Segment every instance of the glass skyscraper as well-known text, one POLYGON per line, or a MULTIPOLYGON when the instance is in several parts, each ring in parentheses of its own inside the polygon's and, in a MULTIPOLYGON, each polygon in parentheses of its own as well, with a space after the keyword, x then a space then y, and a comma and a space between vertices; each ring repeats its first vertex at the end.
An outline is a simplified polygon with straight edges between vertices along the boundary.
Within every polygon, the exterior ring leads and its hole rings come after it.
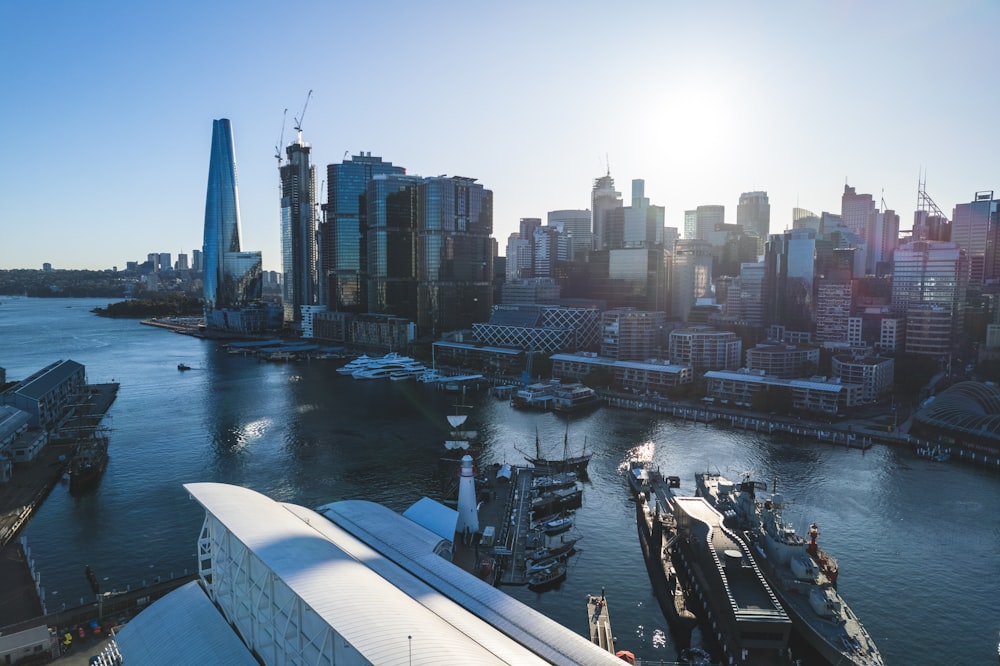
POLYGON ((259 301, 261 296, 261 256, 259 252, 242 252, 240 237, 240 215, 233 134, 229 119, 213 120, 212 142, 206 200, 203 247, 201 261, 203 274, 206 321, 211 326, 213 310, 237 310, 255 301, 259 301))
POLYGON ((324 273, 321 277, 327 289, 329 309, 339 311, 366 312, 367 302, 365 275, 367 270, 365 245, 366 223, 364 219, 363 198, 370 181, 376 176, 403 175, 406 170, 368 152, 355 155, 340 164, 331 164, 327 166, 328 196, 326 207, 326 220, 321 226, 321 264, 324 273))

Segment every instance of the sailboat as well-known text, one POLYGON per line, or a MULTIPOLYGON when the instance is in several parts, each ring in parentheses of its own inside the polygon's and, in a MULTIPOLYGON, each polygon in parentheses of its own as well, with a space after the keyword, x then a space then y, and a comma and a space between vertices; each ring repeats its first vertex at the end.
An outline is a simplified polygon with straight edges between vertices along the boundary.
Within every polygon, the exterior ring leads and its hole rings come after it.
POLYGON ((568 456, 568 422, 564 438, 563 459, 542 458, 537 428, 535 442, 536 448, 535 457, 525 456, 526 460, 536 467, 547 468, 554 473, 563 472, 573 472, 582 478, 586 478, 588 465, 593 453, 586 453, 586 436, 584 441, 583 452, 577 456, 568 456))

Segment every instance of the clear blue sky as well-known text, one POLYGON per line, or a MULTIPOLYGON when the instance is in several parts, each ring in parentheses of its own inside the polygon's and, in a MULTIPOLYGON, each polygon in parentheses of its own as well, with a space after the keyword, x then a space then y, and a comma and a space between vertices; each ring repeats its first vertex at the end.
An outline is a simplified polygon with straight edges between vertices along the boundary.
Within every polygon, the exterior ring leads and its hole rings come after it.
POLYGON ((770 194, 772 232, 789 227, 792 207, 839 212, 844 182, 884 200, 910 229, 920 171, 926 170, 927 191, 947 214, 979 190, 1000 190, 1000 160, 997 155, 1000 2, 995 0, 772 2, 332 2, 148 2, 5 0, 0 3, 0 134, 5 155, 0 165, 0 268, 106 268, 156 252, 187 253, 201 245, 212 119, 228 116, 234 123, 245 249, 263 251, 265 269, 280 270, 278 178, 274 153, 287 107, 286 143, 309 90, 314 91, 302 124, 320 173, 348 152, 371 151, 415 174, 473 176, 494 192, 494 233, 502 249, 520 217, 543 217, 551 209, 588 208, 592 180, 604 173, 606 156, 619 189, 627 200, 632 178, 644 178, 651 203, 665 206, 667 226, 683 227, 683 211, 704 204, 724 204, 732 222, 740 192, 765 189, 770 194))

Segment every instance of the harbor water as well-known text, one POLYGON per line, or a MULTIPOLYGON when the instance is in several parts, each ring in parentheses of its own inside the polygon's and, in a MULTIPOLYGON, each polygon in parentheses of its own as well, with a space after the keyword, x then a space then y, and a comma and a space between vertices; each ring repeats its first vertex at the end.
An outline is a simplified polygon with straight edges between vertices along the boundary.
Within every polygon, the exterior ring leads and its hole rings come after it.
MULTIPOLYGON (((0 298, 0 362, 9 380, 22 378, 59 359, 71 359, 86 365, 89 383, 118 382, 121 389, 105 423, 111 428, 110 463, 96 491, 76 498, 58 485, 25 530, 50 612, 92 597, 83 571, 89 564, 107 591, 193 571, 203 513, 181 487, 185 482, 214 481, 246 486, 275 499, 311 507, 342 499, 369 499, 400 511, 424 496, 439 498, 438 460, 455 396, 414 381, 358 381, 336 374, 337 360, 274 364, 228 353, 218 344, 125 320, 100 318, 89 311, 106 300, 0 298)), ((473 406, 470 422, 486 443, 479 463, 523 463, 524 453, 534 454, 536 434, 544 455, 560 456, 566 437, 570 453, 594 453, 574 531, 583 537, 559 588, 537 593, 523 586, 503 590, 585 637, 588 633, 586 595, 605 591, 618 646, 648 660, 674 660, 673 638, 649 587, 624 476, 625 462, 636 456, 652 460, 664 473, 680 476, 683 491, 693 493, 695 472, 712 470, 737 480, 747 473, 778 488, 788 505, 784 515, 802 532, 817 522, 822 546, 840 561, 839 590, 876 641, 887 664, 995 664, 1000 613, 1000 479, 997 471, 917 459, 910 451, 877 445, 866 451, 607 408, 577 417, 518 411, 484 393, 465 396, 473 406)))

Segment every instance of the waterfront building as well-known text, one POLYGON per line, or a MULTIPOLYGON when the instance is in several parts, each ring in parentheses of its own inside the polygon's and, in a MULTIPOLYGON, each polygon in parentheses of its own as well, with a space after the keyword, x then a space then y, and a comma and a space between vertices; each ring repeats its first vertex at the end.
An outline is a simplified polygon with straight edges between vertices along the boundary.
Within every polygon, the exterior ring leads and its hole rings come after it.
POLYGON ((691 366, 695 373, 716 369, 736 369, 742 366, 742 341, 732 331, 720 331, 708 326, 695 326, 671 331, 669 335, 669 357, 672 363, 691 366))
POLYGON ((421 178, 395 174, 380 174, 369 180, 364 195, 364 246, 367 305, 364 312, 387 313, 416 321, 418 317, 417 287, 418 283, 417 245, 418 223, 418 197, 421 178))
POLYGON ((234 326, 241 331, 240 317, 235 313, 261 299, 261 252, 244 252, 241 247, 240 212, 233 132, 229 119, 213 120, 212 142, 206 200, 202 254, 196 256, 196 262, 202 264, 204 309, 207 328, 226 330, 234 326))
POLYGON ((737 208, 737 225, 757 240, 757 254, 762 255, 764 251, 764 245, 770 233, 770 206, 767 192, 763 191, 741 193, 737 208))
POLYGON ((53 363, 7 388, 3 394, 3 404, 10 405, 29 414, 30 418, 29 425, 34 428, 48 429, 57 424, 73 404, 80 401, 86 389, 86 381, 85 366, 72 360, 62 360, 53 363))
POLYGON ((972 202, 959 204, 954 207, 951 226, 951 240, 964 250, 968 258, 970 275, 968 284, 979 285, 1000 278, 1000 237, 1000 218, 998 218, 998 207, 1000 200, 994 198, 994 191, 976 192, 972 202))
POLYGON ((694 305, 698 299, 712 297, 712 256, 711 247, 707 241, 683 239, 676 242, 672 259, 670 287, 670 310, 672 317, 686 322, 694 305))
POLYGON ((547 225, 554 227, 561 227, 569 237, 570 260, 585 258, 588 252, 593 248, 592 218, 590 209, 576 210, 565 209, 547 212, 547 225))
POLYGON ((609 249, 608 239, 611 215, 613 211, 622 207, 621 194, 614 189, 614 181, 609 171, 603 176, 595 179, 592 189, 591 198, 593 249, 598 250, 609 249))
POLYGON ((751 371, 760 371, 770 376, 786 378, 791 378, 814 375, 819 365, 820 357, 820 351, 819 347, 776 342, 763 342, 746 351, 746 368, 751 371))
POLYGON ((915 436, 942 443, 946 448, 959 443, 966 450, 978 451, 979 455, 986 454, 996 455, 1000 450, 1000 388, 983 382, 967 381, 957 383, 938 393, 934 400, 927 400, 914 415, 910 432, 915 436))
POLYGON ((592 306, 578 307, 554 305, 503 305, 494 306, 489 322, 473 323, 473 336, 480 344, 521 349, 544 353, 568 350, 582 350, 595 349, 600 338, 601 311, 592 306))
POLYGON ((714 370, 704 373, 708 396, 721 402, 731 403, 737 406, 754 406, 755 397, 763 391, 768 391, 783 395, 792 408, 806 412, 833 415, 863 404, 861 385, 841 383, 838 379, 828 380, 822 377, 815 377, 807 379, 790 379, 770 377, 759 371, 754 372, 744 369, 735 371, 714 370))
POLYGON ((561 378, 581 381, 593 372, 599 369, 610 375, 614 386, 623 390, 640 393, 653 392, 663 392, 678 385, 692 383, 693 373, 690 366, 657 360, 636 361, 608 358, 589 352, 579 352, 573 354, 559 353, 551 356, 553 376, 561 378))
POLYGON ((445 367, 467 370, 475 370, 485 375, 518 376, 525 369, 526 361, 525 351, 508 347, 440 340, 433 343, 431 350, 436 368, 445 367))
POLYGON ((364 278, 366 266, 366 227, 364 199, 369 182, 378 175, 405 175, 406 170, 368 152, 361 152, 340 163, 327 165, 328 196, 324 207, 325 219, 320 225, 320 261, 323 272, 321 279, 326 283, 327 305, 332 310, 363 313, 367 306, 367 285, 364 278))
POLYGON ((281 234, 283 286, 282 300, 285 324, 299 330, 301 325, 301 306, 320 305, 318 277, 317 227, 315 218, 316 194, 316 167, 310 163, 311 146, 303 142, 300 131, 297 141, 286 147, 286 163, 279 167, 281 186, 281 234))
POLYGON ((350 500, 326 505, 314 511, 294 504, 276 502, 249 489, 216 483, 190 483, 184 489, 206 510, 198 541, 198 579, 157 601, 124 626, 116 636, 116 646, 126 661, 154 666, 201 661, 232 664, 406 664, 429 655, 434 663, 614 664, 617 658, 448 561, 451 542, 420 521, 422 512, 411 513, 413 520, 372 502, 350 500), (164 643, 164 633, 185 638, 164 643))
POLYGON ((894 359, 848 354, 837 354, 832 357, 831 375, 845 384, 856 384, 862 387, 861 399, 867 403, 875 403, 892 392, 894 385, 894 359))
POLYGON ((618 360, 642 360, 661 357, 664 346, 664 331, 666 324, 666 315, 661 311, 648 311, 631 308, 622 308, 605 311, 601 317, 601 337, 600 352, 601 356, 618 360))

